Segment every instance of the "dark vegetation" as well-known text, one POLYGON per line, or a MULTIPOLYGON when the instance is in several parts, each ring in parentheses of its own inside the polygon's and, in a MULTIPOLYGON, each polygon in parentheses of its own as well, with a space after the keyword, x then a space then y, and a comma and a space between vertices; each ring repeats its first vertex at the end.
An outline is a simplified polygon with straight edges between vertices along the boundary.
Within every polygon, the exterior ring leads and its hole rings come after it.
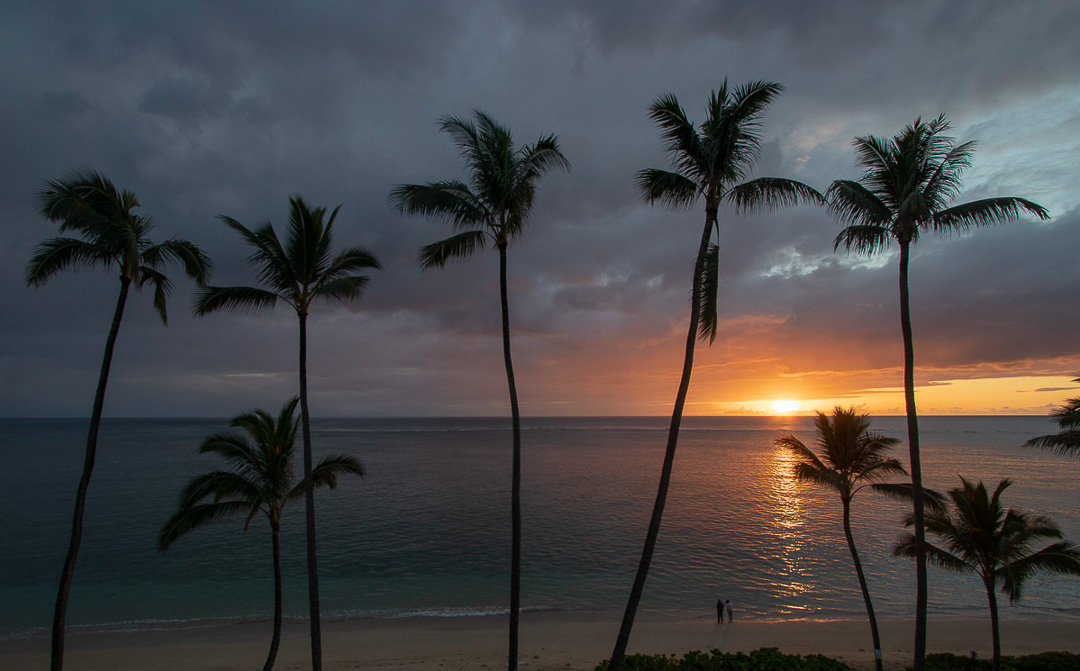
MULTIPOLYGON (((763 648, 749 653, 725 653, 715 649, 708 653, 692 650, 681 657, 660 655, 627 655, 622 659, 623 668, 635 671, 854 671, 846 663, 821 655, 785 655, 775 648, 763 648)), ((609 663, 606 659, 596 667, 595 671, 609 671, 609 663)))

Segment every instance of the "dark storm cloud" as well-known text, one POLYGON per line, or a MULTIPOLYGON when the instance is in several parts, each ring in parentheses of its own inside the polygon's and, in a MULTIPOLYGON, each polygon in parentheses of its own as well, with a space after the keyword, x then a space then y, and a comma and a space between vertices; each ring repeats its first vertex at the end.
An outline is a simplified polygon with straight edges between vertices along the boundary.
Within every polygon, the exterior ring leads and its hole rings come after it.
MULTIPOLYGON (((1062 308, 1076 292, 1077 180, 1080 8, 1071 2, 758 2, 679 2, 660 12, 649 2, 431 2, 5 4, 0 13, 0 121, 4 170, 0 185, 1 395, 8 415, 82 415, 88 406, 116 288, 113 272, 59 276, 39 291, 22 288, 21 274, 33 245, 56 231, 38 215, 34 195, 44 181, 89 165, 136 192, 160 239, 179 234, 202 245, 216 261, 215 284, 251 283, 244 245, 215 217, 224 213, 250 225, 285 223, 290 193, 327 206, 343 203, 337 226, 338 245, 369 245, 383 261, 362 303, 344 308, 321 307, 312 317, 312 404, 318 414, 499 414, 505 403, 500 354, 496 259, 490 252, 440 271, 419 272, 416 249, 451 233, 446 224, 398 216, 385 199, 394 184, 465 176, 456 149, 435 123, 441 115, 487 110, 512 128, 519 144, 556 132, 574 172, 545 176, 527 234, 510 249, 512 320, 526 412, 560 411, 662 412, 670 397, 688 304, 689 273, 703 214, 644 205, 632 188, 635 170, 669 165, 645 109, 657 95, 672 90, 699 122, 709 89, 769 78, 788 87, 768 113, 757 174, 790 176, 822 189, 837 177, 858 177, 849 141, 855 134, 891 135, 915 117, 949 112, 957 138, 980 140, 964 198, 1024 194, 1053 208, 1051 224, 1015 223, 958 240, 923 240, 913 256, 912 286, 920 355, 927 366, 961 370, 1075 358, 1075 320, 1062 308), (654 405, 631 405, 647 388, 654 405)), ((837 226, 817 209, 803 208, 751 216, 721 213, 722 325, 719 341, 701 359, 732 378, 768 374, 889 369, 896 365, 895 256, 868 263, 830 251, 837 226)), ((133 296, 121 334, 106 411, 112 414, 229 414, 256 405, 274 407, 293 392, 296 319, 287 309, 269 315, 188 317, 191 283, 178 279, 167 330, 154 320, 147 295, 133 296)))

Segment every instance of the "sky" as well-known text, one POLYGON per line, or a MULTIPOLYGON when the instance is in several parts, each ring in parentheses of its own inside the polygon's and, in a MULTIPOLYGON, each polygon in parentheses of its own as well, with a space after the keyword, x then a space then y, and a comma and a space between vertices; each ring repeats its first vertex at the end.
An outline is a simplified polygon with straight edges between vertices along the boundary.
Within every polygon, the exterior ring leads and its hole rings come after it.
MULTIPOLYGON (((511 129, 518 144, 554 133, 573 170, 544 175, 526 232, 509 250, 510 307, 516 377, 524 415, 665 415, 674 401, 685 341, 692 263, 704 218, 702 206, 676 211, 643 202, 632 187, 638 169, 670 166, 647 106, 661 94, 675 93, 692 120, 701 122, 707 96, 724 82, 775 81, 787 87, 763 119, 763 149, 753 176, 793 177, 823 191, 835 179, 858 179, 851 139, 863 135, 892 136, 916 118, 947 113, 958 141, 979 141, 959 202, 994 196, 1023 196, 1049 208, 1051 221, 1021 220, 952 238, 922 237, 911 255, 911 287, 918 405, 923 414, 1042 414, 1074 394, 1080 369, 1080 264, 1080 2, 1047 0, 670 2, 599 0, 588 2, 5 2, 0 9, 0 387, 0 417, 80 417, 88 415, 119 283, 113 270, 59 274, 39 289, 24 286, 25 265, 35 245, 58 233, 37 209, 42 183, 90 167, 136 193, 160 240, 179 235, 202 247, 216 263, 212 285, 254 284, 243 241, 217 218, 225 214, 250 226, 286 223, 290 194, 340 210, 335 244, 368 246, 382 261, 360 303, 316 308, 309 319, 309 387, 314 416, 497 416, 509 413, 501 350, 497 254, 490 250, 436 271, 420 271, 416 250, 450 233, 445 223, 398 214, 386 199, 394 185, 467 177, 456 147, 437 127, 439 116, 483 110, 511 129)), ((839 225, 822 209, 802 207, 764 214, 720 213, 720 329, 715 343, 698 348, 687 414, 767 414, 777 400, 797 401, 800 413, 851 405, 874 414, 903 414, 896 246, 871 259, 832 251, 839 225)), ((106 401, 105 416, 231 416, 255 407, 276 409, 296 391, 297 319, 288 308, 261 315, 190 316, 193 286, 176 268, 167 329, 154 316, 149 293, 131 295, 121 329, 106 401)))

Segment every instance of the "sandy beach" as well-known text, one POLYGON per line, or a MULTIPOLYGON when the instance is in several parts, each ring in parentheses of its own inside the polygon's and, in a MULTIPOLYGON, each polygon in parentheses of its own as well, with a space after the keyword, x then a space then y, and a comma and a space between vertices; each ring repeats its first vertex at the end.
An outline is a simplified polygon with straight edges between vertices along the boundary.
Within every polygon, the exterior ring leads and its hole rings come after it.
MULTIPOLYGON (((458 669, 501 668, 505 665, 505 618, 495 617, 336 620, 324 623, 324 657, 327 670, 382 668, 453 671, 458 669)), ((260 667, 265 658, 270 634, 269 621, 244 622, 124 632, 75 629, 69 632, 65 667, 73 671, 138 670, 143 671, 237 671, 260 667)), ((685 622, 638 622, 631 643, 631 652, 680 654, 690 650, 748 651, 763 647, 777 647, 788 653, 821 653, 838 658, 857 668, 874 668, 866 621, 738 622, 719 625, 704 619, 685 622)), ((589 671, 610 654, 618 624, 615 618, 565 613, 527 613, 523 616, 520 662, 525 670, 548 671, 571 669, 589 671)), ((1024 654, 1048 650, 1080 651, 1080 622, 1002 621, 1003 653, 1024 654)), ((931 652, 978 653, 980 657, 990 657, 989 622, 984 619, 932 620, 928 643, 931 652)), ((0 668, 20 671, 48 668, 48 636, 46 632, 0 642, 0 668)), ((900 670, 910 661, 913 621, 891 619, 880 622, 886 668, 900 670)), ((276 668, 285 671, 309 669, 307 627, 304 621, 287 622, 276 668)))

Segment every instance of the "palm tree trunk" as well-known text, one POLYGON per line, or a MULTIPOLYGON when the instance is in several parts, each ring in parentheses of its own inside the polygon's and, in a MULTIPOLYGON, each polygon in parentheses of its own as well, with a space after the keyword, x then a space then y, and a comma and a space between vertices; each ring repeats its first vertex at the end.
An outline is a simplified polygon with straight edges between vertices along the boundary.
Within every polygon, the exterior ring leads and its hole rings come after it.
POLYGON ((519 408, 511 354, 508 294, 506 245, 502 243, 499 247, 500 269, 500 291, 504 358, 512 416, 512 483, 511 502, 512 530, 511 575, 508 656, 508 671, 516 671, 518 662, 518 649, 520 609, 521 547, 522 526, 521 519, 521 436, 519 408))
POLYGON ((882 671, 883 665, 881 643, 876 618, 862 565, 857 552, 850 524, 850 501, 843 500, 843 520, 844 530, 850 552, 857 575, 866 608, 871 631, 875 657, 875 671, 882 671))
POLYGON ((306 325, 307 313, 298 311, 299 323, 299 378, 301 415, 303 446, 303 464, 306 528, 308 580, 312 662, 312 671, 322 671, 320 608, 316 548, 315 516, 313 486, 311 479, 312 463, 312 453, 310 423, 307 396, 306 342, 306 325))
POLYGON ((623 660, 650 567, 661 524, 671 477, 683 411, 692 373, 695 349, 698 337, 699 312, 702 290, 701 277, 713 228, 717 221, 717 206, 706 204, 706 220, 694 269, 690 321, 687 334, 683 368, 671 419, 659 485, 644 545, 636 574, 609 665, 609 671, 619 671, 623 660))
POLYGON ((283 598, 282 575, 280 544, 280 522, 271 521, 274 581, 274 611, 272 639, 267 659, 262 671, 272 671, 281 639, 283 615, 283 598))
POLYGON ((992 671, 1000 671, 1001 665, 1001 657, 999 623, 998 610, 996 596, 993 583, 986 580, 983 581, 986 588, 988 597, 992 631, 993 661, 992 671))
POLYGON ((915 402, 913 338, 910 314, 910 301, 908 283, 908 270, 910 254, 910 241, 901 241, 899 281, 901 322, 904 344, 904 384, 912 484, 913 522, 916 551, 916 612, 913 671, 925 671, 928 593, 924 509, 917 411, 915 402))
POLYGON ((81 542, 85 501, 96 455, 96 446, 106 389, 114 350, 129 290, 131 280, 122 276, 120 289, 109 334, 107 339, 89 426, 83 472, 77 488, 70 541, 59 584, 52 629, 51 671, 61 671, 63 664, 67 606, 76 562, 81 542))

